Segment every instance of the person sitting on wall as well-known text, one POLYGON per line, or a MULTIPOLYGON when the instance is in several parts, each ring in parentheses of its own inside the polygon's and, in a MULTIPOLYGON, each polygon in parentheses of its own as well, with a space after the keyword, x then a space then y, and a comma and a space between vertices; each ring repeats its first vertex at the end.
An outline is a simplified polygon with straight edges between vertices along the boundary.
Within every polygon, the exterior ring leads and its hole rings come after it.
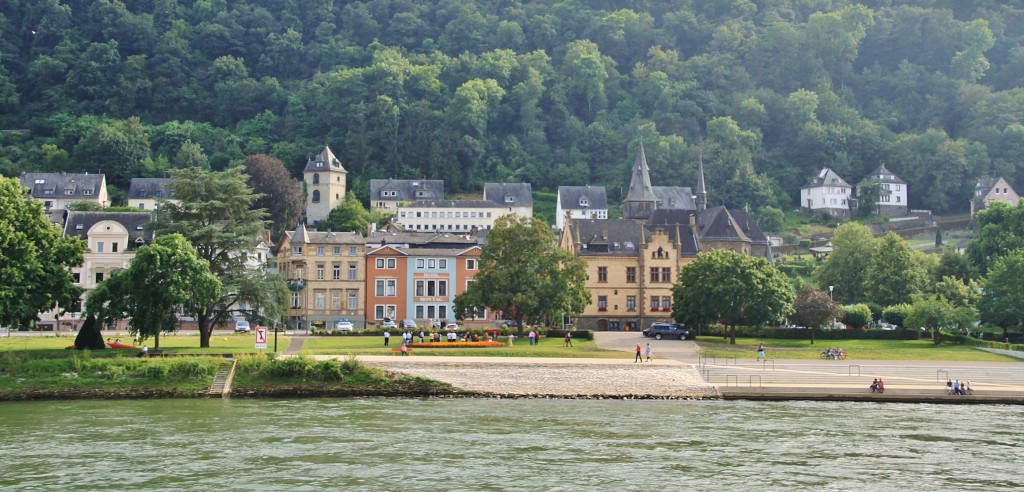
POLYGON ((873 393, 877 392, 878 388, 878 380, 876 377, 871 384, 870 387, 871 392, 873 393))

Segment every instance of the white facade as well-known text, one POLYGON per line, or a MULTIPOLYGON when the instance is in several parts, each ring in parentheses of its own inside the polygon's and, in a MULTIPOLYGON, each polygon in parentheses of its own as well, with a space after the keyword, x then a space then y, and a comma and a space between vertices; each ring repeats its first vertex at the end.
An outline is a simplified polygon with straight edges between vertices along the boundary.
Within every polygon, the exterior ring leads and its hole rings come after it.
POLYGON ((608 219, 608 213, 606 193, 604 186, 559 186, 556 206, 556 226, 557 230, 563 229, 567 216, 574 220, 585 219, 608 219))
POLYGON ((469 200, 465 201, 418 201, 399 208, 395 221, 409 231, 429 231, 459 233, 468 233, 474 230, 480 230, 491 229, 497 219, 503 216, 516 213, 517 207, 504 207, 499 204, 485 200, 469 200))
POLYGON ((852 186, 850 185, 831 169, 826 167, 808 184, 801 188, 800 206, 802 210, 816 215, 827 213, 835 217, 849 217, 851 213, 852 186))

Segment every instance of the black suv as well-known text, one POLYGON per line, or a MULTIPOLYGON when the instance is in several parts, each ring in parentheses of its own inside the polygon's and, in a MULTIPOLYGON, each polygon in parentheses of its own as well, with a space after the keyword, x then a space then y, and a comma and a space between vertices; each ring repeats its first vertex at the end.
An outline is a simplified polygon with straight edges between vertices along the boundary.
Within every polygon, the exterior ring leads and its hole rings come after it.
POLYGON ((685 340, 690 337, 690 332, 686 329, 678 325, 679 324, 655 322, 642 332, 644 336, 651 337, 660 340, 664 338, 676 338, 680 340, 685 340))

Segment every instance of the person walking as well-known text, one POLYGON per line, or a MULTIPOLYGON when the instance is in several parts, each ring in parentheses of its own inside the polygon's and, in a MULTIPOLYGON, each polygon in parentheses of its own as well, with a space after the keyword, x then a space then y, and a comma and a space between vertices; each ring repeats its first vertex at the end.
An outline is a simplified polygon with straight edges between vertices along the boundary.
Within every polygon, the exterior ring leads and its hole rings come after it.
POLYGON ((646 357, 646 361, 649 362, 651 361, 652 349, 650 344, 649 341, 646 345, 645 353, 646 357))
POLYGON ((766 360, 765 351, 763 344, 759 344, 757 351, 757 359, 758 361, 762 360, 766 360))
POLYGON ((567 331, 565 334, 564 341, 564 346, 569 347, 573 347, 571 339, 571 333, 567 331))
POLYGON ((634 363, 640 362, 641 363, 643 362, 642 353, 642 348, 640 344, 641 343, 637 343, 635 349, 635 358, 634 363))
POLYGON ((529 341, 529 345, 533 346, 536 342, 536 335, 535 331, 531 329, 528 334, 529 341))
POLYGON ((384 345, 385 347, 389 346, 389 343, 390 335, 389 331, 385 330, 383 334, 384 340, 384 345))

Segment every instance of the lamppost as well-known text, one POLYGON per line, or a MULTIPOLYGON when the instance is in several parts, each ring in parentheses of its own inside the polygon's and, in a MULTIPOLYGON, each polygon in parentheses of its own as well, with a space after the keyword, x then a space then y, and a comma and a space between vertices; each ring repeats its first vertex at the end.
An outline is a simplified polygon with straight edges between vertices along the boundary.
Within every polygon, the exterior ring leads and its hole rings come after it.
MULTIPOLYGON (((834 306, 833 293, 834 287, 833 285, 829 285, 830 305, 830 310, 834 312, 834 306)), ((833 317, 832 326, 830 326, 830 329, 834 328, 835 322, 835 317, 833 317)))

